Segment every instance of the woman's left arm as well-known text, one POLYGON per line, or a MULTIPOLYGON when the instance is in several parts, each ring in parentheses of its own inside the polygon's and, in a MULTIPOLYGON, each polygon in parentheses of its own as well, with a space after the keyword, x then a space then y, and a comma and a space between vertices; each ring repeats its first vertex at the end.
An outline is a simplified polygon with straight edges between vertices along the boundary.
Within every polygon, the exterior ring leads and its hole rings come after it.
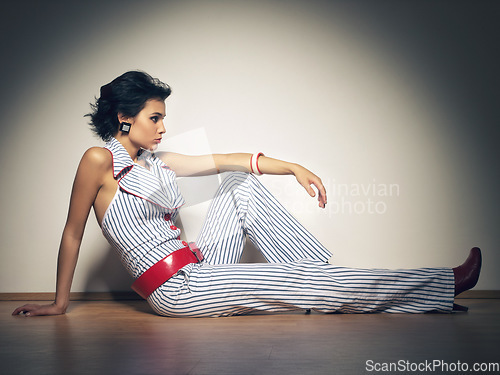
MULTIPOLYGON (((156 154, 179 176, 201 176, 214 174, 229 171, 235 171, 252 172, 251 163, 252 154, 246 153, 215 154, 196 156, 190 156, 169 152, 156 154)), ((294 175, 299 183, 304 187, 311 197, 315 197, 316 193, 311 185, 314 185, 318 191, 318 197, 319 207, 324 208, 327 202, 326 191, 321 179, 312 172, 298 164, 284 161, 268 157, 262 155, 258 159, 258 167, 261 173, 265 174, 284 175, 290 174, 294 175)))

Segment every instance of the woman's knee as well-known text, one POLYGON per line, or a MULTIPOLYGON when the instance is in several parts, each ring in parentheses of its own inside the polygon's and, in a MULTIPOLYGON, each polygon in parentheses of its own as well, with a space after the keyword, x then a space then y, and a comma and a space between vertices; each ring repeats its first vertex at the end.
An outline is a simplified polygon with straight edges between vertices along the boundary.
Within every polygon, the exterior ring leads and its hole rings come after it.
POLYGON ((250 174, 245 172, 239 172, 231 172, 227 174, 221 184, 220 189, 225 191, 230 190, 235 190, 240 188, 244 186, 248 186, 248 179, 250 178, 250 174))

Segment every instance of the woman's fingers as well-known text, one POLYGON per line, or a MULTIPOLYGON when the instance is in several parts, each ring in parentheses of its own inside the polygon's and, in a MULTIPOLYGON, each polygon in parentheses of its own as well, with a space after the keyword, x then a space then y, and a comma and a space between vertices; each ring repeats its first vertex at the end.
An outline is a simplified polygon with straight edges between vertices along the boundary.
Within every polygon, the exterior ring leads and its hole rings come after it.
POLYGON ((30 313, 34 310, 38 309, 42 306, 35 304, 26 304, 22 306, 15 309, 12 315, 17 315, 22 314, 31 315, 30 313))
POLYGON ((316 177, 317 178, 311 182, 314 184, 318 191, 318 198, 319 206, 322 208, 326 207, 325 206, 327 201, 326 196, 326 190, 320 178, 316 177))
POLYGON ((325 206, 327 201, 326 196, 326 190, 321 181, 318 177, 317 179, 311 179, 307 180, 303 183, 302 184, 303 186, 311 197, 315 197, 316 196, 316 192, 315 191, 311 185, 314 185, 318 191, 318 198, 319 206, 322 208, 326 207, 325 206))
POLYGON ((315 197, 316 193, 311 184, 318 190, 318 197, 319 207, 324 208, 326 204, 327 200, 326 195, 326 190, 320 178, 313 173, 307 169, 299 165, 298 165, 294 172, 295 176, 297 180, 306 190, 311 197, 315 197))
POLYGON ((322 184, 321 183, 321 187, 317 190, 319 190, 319 195, 318 199, 322 208, 324 208, 327 203, 327 201, 326 190, 322 184))

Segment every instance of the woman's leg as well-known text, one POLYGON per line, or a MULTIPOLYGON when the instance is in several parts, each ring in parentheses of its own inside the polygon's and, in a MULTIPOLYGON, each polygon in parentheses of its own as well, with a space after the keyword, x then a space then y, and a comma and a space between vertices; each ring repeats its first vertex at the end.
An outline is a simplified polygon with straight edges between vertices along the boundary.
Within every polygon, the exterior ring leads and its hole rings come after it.
POLYGON ((418 313, 432 311, 448 312, 452 310, 455 288, 454 271, 450 268, 430 268, 406 270, 352 269, 323 263, 331 255, 316 239, 299 224, 253 176, 241 173, 234 173, 229 176, 221 186, 213 202, 198 241, 200 248, 206 256, 206 261, 201 264, 191 265, 154 292, 148 300, 158 314, 169 316, 223 316, 247 314, 256 311, 267 311, 276 312, 300 309, 312 309, 323 312, 361 313, 366 312, 395 312, 418 313), (239 261, 244 244, 246 233, 270 262, 266 264, 231 264, 239 261))
POLYGON ((253 175, 240 172, 230 173, 221 185, 210 207, 204 225, 196 242, 205 257, 205 261, 209 264, 224 264, 239 263, 247 235, 253 243, 270 263, 282 263, 291 262, 302 259, 311 259, 325 262, 331 257, 331 253, 287 211, 265 187, 253 175))
POLYGON ((449 268, 430 268, 403 270, 355 269, 335 266, 319 261, 305 259, 289 263, 239 264, 200 264, 192 266, 187 277, 180 275, 171 280, 154 292, 149 301, 158 314, 174 317, 211 317, 247 314, 257 311, 280 312, 301 309, 313 309, 320 312, 330 313, 334 312, 351 313, 383 312, 396 313, 420 313, 432 311, 448 312, 452 310, 454 295, 454 280, 453 271, 449 268))

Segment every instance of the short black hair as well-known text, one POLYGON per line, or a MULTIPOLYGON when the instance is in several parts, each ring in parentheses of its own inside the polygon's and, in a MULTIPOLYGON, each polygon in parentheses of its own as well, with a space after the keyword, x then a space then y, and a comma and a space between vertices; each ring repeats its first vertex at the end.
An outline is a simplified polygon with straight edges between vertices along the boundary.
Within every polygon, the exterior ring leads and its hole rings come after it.
POLYGON ((85 115, 90 117, 90 124, 94 132, 103 140, 107 141, 117 133, 119 126, 118 115, 119 113, 127 117, 135 117, 145 106, 147 101, 151 99, 159 99, 164 101, 171 93, 171 88, 166 84, 144 72, 140 71, 128 71, 100 88, 100 97, 96 99, 94 104, 91 103, 92 112, 85 115))

